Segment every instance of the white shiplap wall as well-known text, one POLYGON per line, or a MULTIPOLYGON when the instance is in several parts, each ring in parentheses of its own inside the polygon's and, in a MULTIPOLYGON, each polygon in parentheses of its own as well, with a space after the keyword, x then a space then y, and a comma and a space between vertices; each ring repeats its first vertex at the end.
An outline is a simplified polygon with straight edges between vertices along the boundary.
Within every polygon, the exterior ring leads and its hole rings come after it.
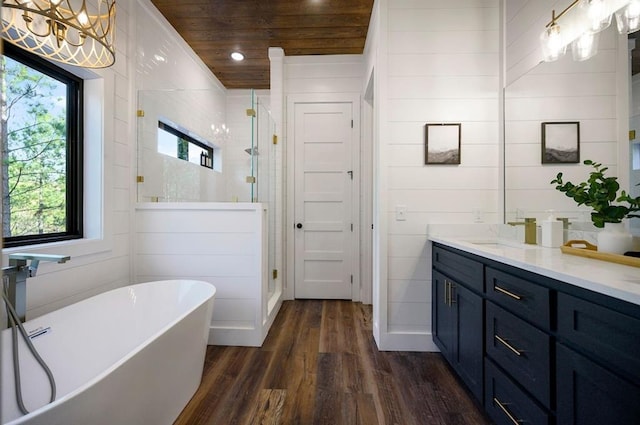
MULTIPOLYGON (((268 315, 266 309, 266 288, 267 276, 265 226, 264 220, 266 216, 261 204, 189 202, 185 204, 177 203, 141 203, 136 206, 135 215, 134 249, 135 281, 139 282, 170 278, 195 278, 213 283, 217 289, 209 343, 225 345, 260 345, 277 313, 277 308, 268 315)), ((247 122, 237 125, 219 140, 223 150, 222 177, 226 193, 220 196, 220 200, 235 200, 228 190, 227 177, 233 178, 234 153, 228 152, 228 143, 232 136, 236 137, 233 146, 250 147, 250 138, 243 139, 251 125, 244 111, 250 107, 250 97, 235 104, 236 96, 231 96, 228 103, 227 91, 159 13, 145 1, 146 5, 141 5, 138 20, 137 88, 148 92, 175 89, 191 94, 188 108, 204 108, 218 129, 229 128, 226 109, 230 107, 235 120, 241 110, 247 122), (158 25, 153 27, 148 25, 150 19, 158 25), (240 102, 249 102, 240 108, 240 102), (165 57, 158 61, 156 55, 165 57)), ((249 175, 247 166, 240 170, 243 177, 249 175)), ((176 115, 182 117, 192 109, 188 109, 176 115)))
POLYGON ((266 259, 266 215, 261 204, 253 203, 147 203, 138 205, 136 209, 136 251, 135 260, 138 265, 136 278, 138 282, 154 281, 168 279, 192 279, 210 282, 217 287, 209 338, 209 344, 256 346, 261 345, 275 316, 267 318, 266 305, 267 264, 266 259))
POLYGON ((379 273, 375 285, 379 313, 375 314, 377 343, 383 349, 434 350, 431 340, 430 251, 427 239, 427 225, 434 223, 470 223, 474 221, 474 210, 480 210, 484 221, 495 222, 498 211, 498 165, 499 25, 498 1, 407 1, 379 1, 375 26, 380 30, 378 45, 367 49, 367 63, 373 58, 373 70, 377 83, 374 97, 380 137, 374 170, 379 181, 376 186, 379 212, 378 227, 383 234, 379 238, 377 266, 379 273), (441 122, 462 123, 461 166, 424 165, 424 124, 441 122), (397 206, 407 206, 406 221, 396 221, 395 212, 397 206))
POLYGON ((88 192, 85 199, 92 204, 85 209, 90 216, 85 225, 86 238, 82 240, 3 250, 3 264, 7 263, 7 253, 21 251, 72 255, 72 260, 64 264, 41 263, 36 278, 29 279, 27 290, 27 319, 39 316, 104 291, 130 283, 130 193, 131 154, 135 151, 131 129, 131 115, 132 107, 130 89, 133 77, 130 62, 132 52, 131 19, 135 13, 131 2, 119 4, 116 22, 116 63, 111 68, 93 71, 86 71, 70 68, 71 72, 78 73, 84 78, 90 79, 86 86, 85 110, 90 119, 85 128, 85 157, 90 165, 85 168, 85 183, 88 192))

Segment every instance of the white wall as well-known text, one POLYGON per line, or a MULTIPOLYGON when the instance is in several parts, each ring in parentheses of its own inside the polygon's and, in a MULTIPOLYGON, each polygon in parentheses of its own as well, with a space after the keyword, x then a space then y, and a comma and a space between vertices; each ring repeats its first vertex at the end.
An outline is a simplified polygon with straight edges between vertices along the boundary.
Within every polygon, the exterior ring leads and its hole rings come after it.
POLYGON ((377 45, 367 48, 366 63, 370 63, 376 80, 374 102, 379 138, 374 172, 376 176, 376 208, 378 208, 376 244, 377 265, 374 300, 375 336, 380 349, 434 350, 431 340, 430 252, 427 236, 427 225, 434 223, 473 223, 475 209, 481 210, 483 221, 494 222, 498 214, 498 170, 499 20, 498 1, 381 1, 377 2, 374 28, 379 32, 377 45), (461 166, 424 165, 424 124, 441 122, 462 123, 461 166), (395 214, 396 206, 407 206, 407 221, 396 221, 395 214))
POLYGON ((267 281, 266 244, 266 214, 259 203, 147 203, 138 205, 136 209, 136 246, 135 261, 137 265, 136 282, 143 282, 170 279, 192 279, 210 282, 217 288, 208 344, 229 345, 261 346, 271 322, 265 326, 262 319, 267 320, 266 285, 267 281))
POLYGON ((144 176, 144 182, 136 186, 139 192, 138 201, 145 203, 157 198, 160 202, 183 201, 228 201, 224 171, 228 168, 226 143, 229 137, 226 120, 226 90, 211 72, 150 2, 146 1, 136 2, 135 35, 135 66, 136 78, 133 96, 137 109, 143 110, 145 116, 137 119, 137 133, 143 142, 138 147, 138 174, 144 176), (157 123, 158 119, 167 119, 204 139, 222 150, 221 160, 222 164, 221 172, 206 169, 198 165, 157 154, 156 145, 157 123))
MULTIPOLYGON (((260 345, 278 309, 267 315, 267 278, 265 216, 261 204, 223 203, 193 203, 185 204, 141 203, 136 206, 135 216, 134 253, 134 281, 138 282, 170 278, 195 278, 212 282, 217 288, 209 343, 231 345, 260 345)), ((173 107, 179 111, 169 111, 180 116, 204 109, 216 128, 225 130, 219 142, 223 150, 222 176, 214 187, 223 186, 225 193, 216 199, 227 201, 242 200, 242 194, 229 190, 229 183, 236 175, 233 170, 238 151, 245 159, 250 157, 241 150, 250 145, 251 123, 245 112, 251 106, 248 92, 234 92, 228 97, 228 92, 150 3, 146 1, 139 5, 136 21, 138 35, 136 72, 138 92, 153 93, 167 89, 178 89, 185 92, 188 104, 174 102, 173 107), (235 123, 232 129, 227 119, 227 107, 235 123)), ((241 179, 250 174, 247 167, 240 167, 241 179)), ((201 181, 196 177, 192 184, 197 185, 201 181)))

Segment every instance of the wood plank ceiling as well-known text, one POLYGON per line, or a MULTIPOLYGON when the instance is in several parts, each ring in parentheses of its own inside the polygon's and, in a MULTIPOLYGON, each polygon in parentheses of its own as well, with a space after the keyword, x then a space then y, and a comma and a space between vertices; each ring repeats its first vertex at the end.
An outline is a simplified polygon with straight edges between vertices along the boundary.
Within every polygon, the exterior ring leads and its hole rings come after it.
POLYGON ((286 56, 309 55, 362 54, 374 0, 175 0, 152 0, 153 3, 201 59, 227 88, 247 88, 262 89, 269 88, 269 70, 268 47, 283 47, 286 56), (241 62, 233 61, 229 56, 234 50, 245 54, 245 60, 241 62))

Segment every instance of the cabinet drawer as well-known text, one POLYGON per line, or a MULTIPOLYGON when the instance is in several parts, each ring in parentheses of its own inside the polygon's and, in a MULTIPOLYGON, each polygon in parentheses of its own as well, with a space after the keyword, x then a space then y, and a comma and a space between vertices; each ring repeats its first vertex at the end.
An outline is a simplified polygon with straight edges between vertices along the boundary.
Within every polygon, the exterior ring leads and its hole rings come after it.
POLYGON ((557 424, 562 425, 606 425, 640 424, 640 387, 634 385, 614 374, 582 355, 560 344, 556 344, 557 368, 557 424))
POLYGON ((494 420, 496 425, 517 425, 521 424, 534 425, 549 425, 550 419, 548 412, 544 409, 540 407, 506 375, 487 358, 485 361, 485 394, 484 407, 490 417, 494 420))
POLYGON ((498 270, 486 267, 486 294, 489 299, 520 317, 536 325, 545 330, 549 330, 550 326, 550 312, 549 289, 533 282, 498 270))
POLYGON ((466 286, 479 292, 483 292, 483 264, 451 251, 444 249, 439 246, 434 246, 433 250, 432 259, 433 267, 439 270, 447 275, 451 278, 466 286))
POLYGON ((522 386, 547 407, 550 407, 550 336, 492 303, 486 302, 486 326, 485 341, 486 353, 522 386))
POLYGON ((618 372, 630 377, 635 382, 640 384, 640 323, 640 319, 623 314, 602 306, 562 293, 558 293, 558 336, 563 339, 581 347, 584 351, 618 372))

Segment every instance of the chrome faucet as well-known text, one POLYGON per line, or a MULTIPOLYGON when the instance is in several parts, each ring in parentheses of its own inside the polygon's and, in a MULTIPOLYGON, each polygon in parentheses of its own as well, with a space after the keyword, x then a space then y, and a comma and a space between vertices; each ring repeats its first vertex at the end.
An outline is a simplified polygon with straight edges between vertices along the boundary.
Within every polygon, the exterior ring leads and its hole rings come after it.
POLYGON ((537 241, 536 233, 537 235, 536 222, 536 218, 525 218, 523 222, 508 222, 509 225, 514 226, 523 225, 525 228, 525 244, 531 244, 535 245, 537 241))
POLYGON ((27 278, 36 276, 40 261, 45 261, 63 263, 70 260, 70 256, 41 254, 16 253, 14 254, 9 254, 9 266, 2 268, 4 286, 3 289, 6 293, 9 302, 16 311, 21 321, 24 322, 26 314, 26 282, 27 278), (26 263, 30 260, 30 264, 26 263))

